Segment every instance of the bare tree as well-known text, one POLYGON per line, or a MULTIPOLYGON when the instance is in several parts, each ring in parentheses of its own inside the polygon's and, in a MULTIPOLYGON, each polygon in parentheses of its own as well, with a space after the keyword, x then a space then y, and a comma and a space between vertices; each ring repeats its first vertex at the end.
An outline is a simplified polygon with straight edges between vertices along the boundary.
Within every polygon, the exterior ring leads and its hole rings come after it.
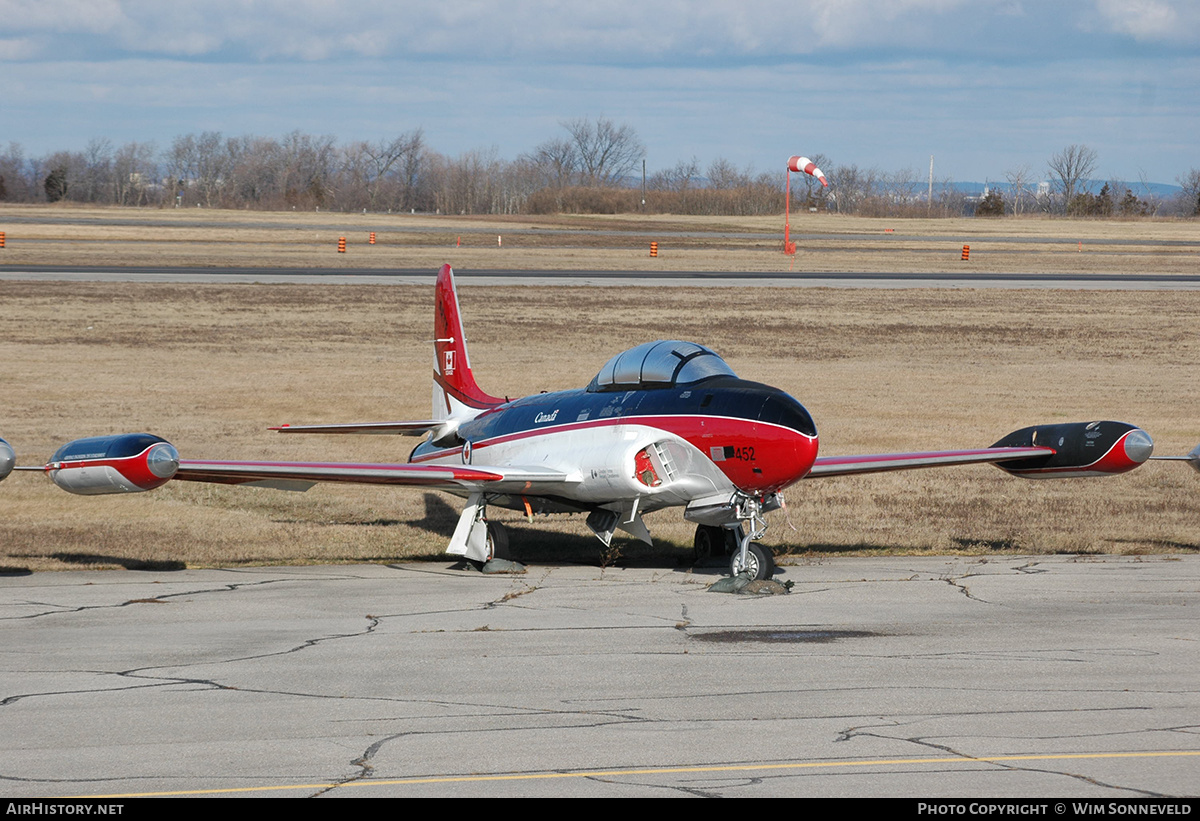
POLYGON ((1048 168, 1057 191, 1061 196, 1063 212, 1069 209, 1082 184, 1088 180, 1095 170, 1097 162, 1097 155, 1095 151, 1083 145, 1072 144, 1050 158, 1048 168))
POLYGON ((202 132, 198 137, 191 134, 175 138, 166 159, 168 171, 181 196, 193 189, 206 207, 219 206, 222 189, 226 184, 233 163, 220 132, 202 132))
POLYGON ((1142 168, 1138 168, 1138 177, 1142 192, 1139 198, 1145 205, 1145 215, 1157 216, 1162 207, 1162 198, 1155 193, 1151 186, 1147 172, 1142 168))
POLYGON ((547 186, 560 189, 572 184, 579 169, 579 155, 575 144, 572 140, 564 138, 554 138, 539 144, 530 154, 521 156, 519 160, 529 163, 542 178, 547 186))
POLYGON ((504 212, 503 191, 500 179, 506 164, 497 158, 497 150, 493 147, 488 149, 467 151, 455 158, 448 158, 437 154, 432 159, 432 172, 436 207, 442 213, 472 214, 504 212))
POLYGON ((194 156, 194 179, 206 207, 217 207, 221 205, 222 188, 227 184, 232 163, 224 140, 219 132, 208 131, 201 133, 195 144, 196 150, 194 156))
POLYGON ((407 134, 408 140, 399 168, 400 183, 402 187, 402 197, 397 206, 413 209, 422 203, 422 176, 425 169, 428 152, 424 142, 423 129, 418 128, 407 134))
POLYGON ((423 133, 420 128, 414 131, 402 134, 392 140, 361 144, 361 154, 365 162, 365 183, 367 198, 367 207, 374 211, 381 187, 394 167, 404 167, 403 158, 412 155, 419 155, 423 145, 423 133))
POLYGON ((734 164, 724 158, 718 158, 711 163, 706 173, 709 183, 709 187, 718 190, 729 190, 749 184, 750 172, 740 172, 734 164))
POLYGON ((332 135, 312 136, 296 131, 285 138, 282 146, 285 165, 289 179, 295 180, 294 184, 319 206, 328 194, 335 171, 335 139, 332 135))
POLYGON ((676 213, 696 213, 701 193, 696 190, 695 186, 699 179, 700 169, 698 159, 694 157, 689 160, 681 160, 672 168, 655 172, 647 182, 647 187, 653 194, 653 199, 658 201, 655 208, 676 213))
POLYGON ((963 216, 967 211, 968 202, 966 193, 955 186, 953 180, 949 177, 943 177, 935 180, 933 188, 934 192, 934 201, 933 205, 943 217, 952 217, 963 216))
POLYGON ((130 142, 118 149, 113 158, 113 202, 118 205, 139 206, 147 203, 152 186, 156 186, 155 180, 157 168, 155 157, 157 150, 153 143, 130 142))
POLYGON ((39 199, 38 191, 39 177, 31 162, 25 158, 21 145, 15 142, 10 142, 6 150, 0 157, 0 184, 4 188, 0 199, 16 202, 30 202, 39 199))
POLYGON ((276 200, 279 182, 280 150, 279 144, 273 139, 246 135, 239 138, 232 138, 227 141, 226 148, 230 158, 229 180, 227 185, 228 193, 235 203, 253 207, 268 207, 273 204, 278 204, 276 200))
POLYGON ((690 160, 680 160, 676 165, 669 169, 657 172, 650 177, 647 184, 649 189, 679 192, 685 192, 693 186, 699 175, 699 167, 698 160, 694 157, 690 160))
POLYGON ((79 179, 75 179, 71 199, 83 202, 111 202, 113 182, 112 175, 113 150, 111 141, 103 138, 93 138, 88 142, 83 155, 84 162, 79 179))
POLYGON ((625 124, 618 126, 606 118, 600 118, 593 122, 587 118, 565 121, 561 125, 567 130, 578 155, 578 160, 583 184, 609 187, 618 185, 625 176, 632 172, 645 153, 645 149, 632 128, 625 124))
POLYGON ((838 212, 852 214, 865 211, 878 194, 880 172, 874 168, 860 169, 854 164, 832 169, 833 188, 832 197, 838 212))
POLYGON ((1027 164, 1023 164, 1005 172, 1005 178, 1010 186, 1013 198, 1012 211, 1015 215, 1023 212, 1022 203, 1023 196, 1029 193, 1029 186, 1033 178, 1031 167, 1027 164))
POLYGON ((1200 215, 1200 169, 1192 168, 1187 173, 1175 178, 1181 188, 1180 197, 1184 213, 1190 215, 1200 215))
POLYGON ((879 180, 883 195, 894 206, 907 206, 916 200, 918 190, 922 187, 922 180, 919 174, 909 166, 894 172, 882 174, 879 180))

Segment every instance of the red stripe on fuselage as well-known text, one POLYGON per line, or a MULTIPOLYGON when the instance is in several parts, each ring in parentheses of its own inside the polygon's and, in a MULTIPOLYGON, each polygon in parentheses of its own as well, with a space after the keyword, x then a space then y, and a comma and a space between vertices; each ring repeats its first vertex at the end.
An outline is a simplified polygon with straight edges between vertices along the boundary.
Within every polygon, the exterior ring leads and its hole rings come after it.
MULTIPOLYGON (((811 468, 817 456, 818 440, 783 425, 731 417, 681 414, 613 417, 529 429, 470 443, 475 454, 488 447, 553 434, 562 434, 580 430, 621 425, 635 425, 653 428, 683 439, 712 459, 714 448, 721 448, 722 458, 712 460, 739 489, 763 493, 772 492, 801 479, 811 468)), ((412 462, 419 463, 459 456, 461 449, 444 449, 415 457, 412 462)))

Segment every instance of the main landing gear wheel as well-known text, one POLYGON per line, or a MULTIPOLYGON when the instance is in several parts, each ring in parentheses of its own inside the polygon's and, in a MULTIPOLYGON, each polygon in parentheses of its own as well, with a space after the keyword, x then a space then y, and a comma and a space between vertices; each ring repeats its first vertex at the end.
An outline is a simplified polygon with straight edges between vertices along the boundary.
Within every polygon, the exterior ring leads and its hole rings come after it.
POLYGON ((752 543, 747 546, 745 566, 741 563, 740 550, 734 553, 730 565, 731 575, 735 577, 744 572, 748 572, 752 580, 763 580, 770 579, 775 571, 775 566, 771 552, 760 544, 752 543))
POLYGON ((693 543, 693 563, 698 565, 707 562, 715 555, 724 555, 724 539, 723 528, 698 524, 693 543))
POLYGON ((509 551, 509 540, 507 530, 500 522, 491 521, 487 523, 487 544, 489 560, 496 559, 511 560, 511 555, 509 551))
POLYGON ((698 565, 706 562, 715 557, 724 557, 732 554, 739 547, 737 532, 729 528, 717 526, 698 525, 696 531, 693 544, 693 563, 698 565))

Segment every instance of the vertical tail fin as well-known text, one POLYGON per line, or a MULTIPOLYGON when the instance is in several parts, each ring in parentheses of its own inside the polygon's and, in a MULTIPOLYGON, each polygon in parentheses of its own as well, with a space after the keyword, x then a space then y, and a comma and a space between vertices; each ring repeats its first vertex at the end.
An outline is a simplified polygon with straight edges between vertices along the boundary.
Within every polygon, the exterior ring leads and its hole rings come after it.
POLYGON ((505 400, 485 394, 477 385, 470 366, 451 265, 442 265, 437 278, 434 332, 435 351, 432 419, 438 420, 477 415, 481 410, 503 404, 505 400))

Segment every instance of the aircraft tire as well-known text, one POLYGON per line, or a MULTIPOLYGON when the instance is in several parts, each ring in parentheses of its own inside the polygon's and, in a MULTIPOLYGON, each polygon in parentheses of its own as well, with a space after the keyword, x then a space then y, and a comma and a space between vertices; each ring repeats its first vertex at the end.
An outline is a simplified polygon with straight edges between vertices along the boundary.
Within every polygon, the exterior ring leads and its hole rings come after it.
POLYGON ((511 555, 509 549, 509 541, 507 529, 500 522, 488 521, 487 526, 487 540, 489 559, 498 559, 511 560, 511 555))
POLYGON ((721 527, 723 543, 723 551, 722 555, 726 557, 731 556, 740 549, 740 544, 739 540, 742 532, 740 528, 734 529, 721 527))
POLYGON ((763 580, 770 579, 774 574, 775 566, 771 552, 760 544, 752 543, 747 548, 747 566, 743 567, 739 561, 740 551, 734 554, 730 563, 730 571, 732 576, 736 576, 744 570, 749 570, 752 580, 763 580))
POLYGON ((693 563, 698 565, 708 561, 714 556, 723 556, 725 549, 725 543, 724 528, 714 526, 698 525, 695 534, 693 546, 693 563))

